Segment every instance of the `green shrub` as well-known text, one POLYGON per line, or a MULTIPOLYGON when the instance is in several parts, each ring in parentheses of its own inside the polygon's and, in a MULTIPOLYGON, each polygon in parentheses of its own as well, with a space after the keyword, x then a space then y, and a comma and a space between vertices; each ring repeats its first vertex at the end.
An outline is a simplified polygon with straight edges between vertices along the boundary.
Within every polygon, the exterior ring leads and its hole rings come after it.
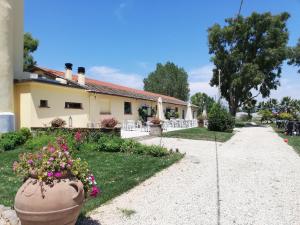
POLYGON ((266 109, 262 110, 261 109, 258 113, 260 116, 261 114, 261 122, 266 121, 270 121, 273 117, 273 115, 271 111, 266 109))
POLYGON ((102 135, 98 141, 97 151, 112 152, 120 152, 121 150, 121 146, 124 140, 118 137, 109 135, 102 135))
POLYGON ((232 130, 234 126, 235 122, 233 118, 227 110, 219 104, 218 103, 214 103, 208 115, 208 129, 212 131, 222 131, 220 132, 228 131, 232 131, 232 130))
POLYGON ((168 150, 165 148, 158 146, 150 146, 144 145, 134 140, 130 139, 122 139, 118 137, 112 136, 102 136, 99 140, 97 145, 93 146, 96 150, 100 151, 111 152, 121 152, 129 154, 137 154, 148 155, 156 157, 160 157, 165 156, 170 154, 168 150))
POLYGON ((146 155, 150 155, 156 157, 161 157, 166 156, 170 154, 168 150, 168 149, 158 146, 154 145, 148 146, 143 145, 144 149, 145 147, 144 152, 146 155))
POLYGON ((29 139, 32 137, 29 129, 25 128, 23 128, 18 131, 14 132, 9 132, 1 135, 0 140, 0 149, 3 151, 7 151, 15 149, 18 146, 23 144, 29 139))
POLYGON ((24 146, 26 149, 35 150, 39 150, 44 146, 48 145, 50 142, 54 142, 56 138, 54 135, 42 134, 40 135, 33 137, 35 138, 30 139, 26 142, 24 146))
POLYGON ((293 120, 294 119, 293 115, 289 113, 283 112, 284 113, 281 113, 278 115, 278 119, 283 120, 293 120))

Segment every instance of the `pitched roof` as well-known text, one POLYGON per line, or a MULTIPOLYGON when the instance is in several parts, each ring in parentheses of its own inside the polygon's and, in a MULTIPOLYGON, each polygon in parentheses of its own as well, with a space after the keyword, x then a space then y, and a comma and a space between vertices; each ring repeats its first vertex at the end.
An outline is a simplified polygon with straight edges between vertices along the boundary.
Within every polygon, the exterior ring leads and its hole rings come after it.
MULTIPOLYGON (((140 90, 119 85, 108 82, 101 81, 93 79, 86 77, 86 85, 81 87, 87 90, 88 91, 103 94, 113 95, 140 99, 155 101, 160 97, 162 98, 163 102, 168 103, 180 105, 187 105, 187 102, 185 102, 179 99, 172 97, 151 92, 140 90)), ((40 70, 44 72, 48 75, 51 75, 55 77, 60 77, 64 78, 64 72, 46 68, 36 66, 32 71, 33 72, 37 70, 40 70)), ((72 81, 73 79, 72 85, 77 84, 75 85, 81 86, 77 83, 77 74, 73 74, 72 81)))

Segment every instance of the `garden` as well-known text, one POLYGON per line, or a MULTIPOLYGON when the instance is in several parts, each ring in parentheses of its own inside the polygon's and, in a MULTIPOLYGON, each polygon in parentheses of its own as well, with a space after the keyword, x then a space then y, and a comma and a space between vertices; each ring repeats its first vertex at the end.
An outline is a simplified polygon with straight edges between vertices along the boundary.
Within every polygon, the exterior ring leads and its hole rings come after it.
POLYGON ((234 135, 233 131, 235 124, 235 120, 226 109, 225 107, 218 103, 214 103, 209 111, 208 116, 204 115, 199 115, 198 119, 198 123, 199 127, 174 131, 163 133, 163 137, 188 139, 201 140, 213 141, 224 142, 230 139, 234 135), (203 125, 207 123, 207 128, 203 125))
POLYGON ((119 195, 137 185, 161 170, 171 165, 181 159, 183 155, 175 151, 158 146, 147 146, 135 141, 97 132, 73 133, 56 131, 42 132, 33 137, 28 129, 21 129, 20 131, 3 134, 0 138, 0 204, 7 206, 12 207, 14 203, 14 198, 23 181, 29 179, 36 179, 50 185, 54 185, 56 181, 71 176, 82 181, 87 199, 81 211, 81 215, 85 215, 90 211, 98 207, 105 202, 119 195))

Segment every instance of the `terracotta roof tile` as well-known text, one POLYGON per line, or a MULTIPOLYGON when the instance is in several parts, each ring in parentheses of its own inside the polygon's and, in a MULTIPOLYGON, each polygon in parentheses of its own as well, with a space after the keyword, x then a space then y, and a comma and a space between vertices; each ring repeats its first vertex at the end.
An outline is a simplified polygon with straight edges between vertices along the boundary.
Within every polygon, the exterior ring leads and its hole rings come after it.
MULTIPOLYGON (((183 101, 173 97, 168 96, 150 92, 136 89, 123 86, 107 82, 97 80, 86 77, 86 85, 85 89, 89 91, 99 93, 113 95, 128 97, 133 98, 156 101, 160 97, 162 98, 163 102, 168 103, 170 103, 180 105, 187 105, 187 103, 183 101)), ((64 72, 46 68, 40 67, 34 67, 36 68, 32 70, 39 70, 39 69, 55 76, 64 77, 64 72)), ((72 80, 77 82, 77 74, 73 74, 72 80)))

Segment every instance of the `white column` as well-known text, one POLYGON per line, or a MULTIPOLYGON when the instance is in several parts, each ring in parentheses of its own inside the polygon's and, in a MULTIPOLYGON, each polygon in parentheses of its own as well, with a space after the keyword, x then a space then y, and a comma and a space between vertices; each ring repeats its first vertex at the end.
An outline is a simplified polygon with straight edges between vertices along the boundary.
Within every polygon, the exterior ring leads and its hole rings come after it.
MULTIPOLYGON (((15 62, 22 56, 14 56, 21 53, 23 58, 23 51, 17 49, 21 48, 19 43, 19 47, 15 46, 16 42, 21 41, 16 39, 21 36, 18 32, 21 32, 23 36, 23 30, 19 31, 20 27, 17 27, 15 24, 20 22, 20 17, 23 21, 23 13, 20 15, 18 15, 22 9, 23 4, 23 0, 0 0, 0 133, 9 131, 14 130, 15 125, 14 118, 14 86, 13 81, 15 72, 20 72, 20 63, 23 67, 23 61, 21 58, 21 62, 15 62)), ((22 43, 23 45, 23 38, 21 38, 22 43)))
POLYGON ((13 49, 14 61, 13 65, 14 73, 14 77, 18 79, 22 78, 24 76, 23 69, 23 65, 24 61, 23 57, 24 47, 24 1, 22 0, 9 0, 13 2, 14 6, 13 15, 14 15, 13 22, 13 49))

